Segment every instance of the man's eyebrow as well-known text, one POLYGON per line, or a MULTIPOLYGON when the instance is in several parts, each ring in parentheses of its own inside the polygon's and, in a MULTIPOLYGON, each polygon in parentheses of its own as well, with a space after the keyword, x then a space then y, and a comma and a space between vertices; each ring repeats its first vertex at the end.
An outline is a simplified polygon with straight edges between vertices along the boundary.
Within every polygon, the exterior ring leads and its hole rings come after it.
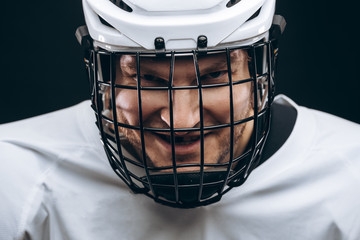
MULTIPOLYGON (((142 64, 140 64, 140 74, 143 75, 143 74, 156 76, 156 77, 160 78, 165 79, 165 80, 169 78, 170 70, 170 64, 169 62, 169 66, 161 66, 161 70, 158 70, 160 69, 156 67, 156 62, 151 64, 147 64, 146 62, 142 64)), ((136 72, 136 64, 130 67, 136 72)))
POLYGON ((165 79, 168 79, 169 75, 170 67, 166 67, 167 71, 159 71, 154 68, 155 67, 146 66, 147 65, 140 67, 140 73, 142 74, 146 74, 151 75, 165 79))
MULTIPOLYGON (((209 66, 208 64, 205 68, 201 68, 200 66, 200 74, 208 73, 211 72, 216 71, 222 69, 227 69, 227 62, 225 58, 224 61, 222 61, 212 62, 209 66)), ((199 65, 201 66, 201 62, 199 65)))
MULTIPOLYGON (((215 70, 228 69, 228 64, 227 60, 226 55, 224 55, 218 58, 220 59, 217 61, 212 61, 211 65, 207 66, 201 71, 202 73, 211 72, 215 70)), ((232 69, 230 70, 234 71, 237 64, 242 64, 247 61, 248 61, 248 59, 247 55, 239 52, 235 53, 234 51, 234 54, 230 54, 230 61, 232 69)))

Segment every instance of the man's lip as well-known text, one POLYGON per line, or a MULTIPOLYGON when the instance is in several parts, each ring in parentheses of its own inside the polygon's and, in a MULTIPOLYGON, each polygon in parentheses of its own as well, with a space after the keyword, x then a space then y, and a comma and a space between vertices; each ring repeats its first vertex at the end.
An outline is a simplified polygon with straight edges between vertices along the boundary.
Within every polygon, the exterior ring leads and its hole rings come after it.
MULTIPOLYGON (((177 137, 187 137, 185 136, 194 137, 200 137, 200 135, 199 131, 195 131, 197 132, 187 133, 182 134, 181 132, 174 132, 174 136, 177 137)), ((151 132, 154 134, 158 135, 171 136, 171 133, 167 132, 151 132)), ((205 131, 204 130, 204 135, 210 134, 212 132, 209 130, 205 131)))
MULTIPOLYGON (((175 142, 174 147, 176 156, 177 155, 184 155, 194 153, 200 151, 201 137, 201 135, 197 134, 196 136, 195 134, 189 135, 176 135, 175 133, 175 142), (176 140, 180 140, 181 139, 186 141, 180 143, 176 143, 176 140)), ((171 153, 172 151, 172 147, 170 141, 170 134, 151 133, 156 137, 156 138, 162 147, 165 151, 171 153)), ((205 138, 211 133, 204 133, 204 140, 206 139, 205 138)))

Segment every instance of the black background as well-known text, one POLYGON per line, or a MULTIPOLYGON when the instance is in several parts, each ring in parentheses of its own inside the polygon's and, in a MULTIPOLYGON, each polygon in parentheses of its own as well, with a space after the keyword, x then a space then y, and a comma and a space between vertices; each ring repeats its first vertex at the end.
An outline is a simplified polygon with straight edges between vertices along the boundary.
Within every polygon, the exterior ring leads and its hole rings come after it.
MULTIPOLYGON (((82 57, 82 52, 74 36, 76 28, 84 23, 80 0, 44 1, 24 1, 2 1, 1 8, 0 22, 1 26, 0 41, 1 51, 0 74, 0 123, 8 122, 33 116, 69 106, 88 98, 89 88, 86 77, 82 57)), ((277 93, 283 93, 290 97, 298 104, 328 112, 356 122, 360 123, 359 103, 360 99, 358 92, 360 88, 358 59, 359 53, 358 41, 359 21, 355 12, 356 7, 348 3, 342 5, 337 1, 302 1, 278 0, 277 5, 277 12, 285 16, 288 24, 280 46, 280 54, 277 80, 277 93)))

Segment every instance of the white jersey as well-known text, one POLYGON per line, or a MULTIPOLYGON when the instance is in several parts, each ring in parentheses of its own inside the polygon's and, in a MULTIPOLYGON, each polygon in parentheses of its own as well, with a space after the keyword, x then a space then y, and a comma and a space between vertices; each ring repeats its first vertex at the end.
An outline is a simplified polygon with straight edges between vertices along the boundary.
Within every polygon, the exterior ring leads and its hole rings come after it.
POLYGON ((252 172, 245 184, 226 193, 220 202, 208 206, 191 209, 177 209, 161 205, 141 194, 133 194, 111 169, 102 146, 89 100, 73 107, 30 119, 2 125, 0 131, 0 240, 16 239, 51 240, 148 239, 165 240, 186 239, 244 239, 302 240, 313 239, 320 240, 343 239, 356 240, 360 239, 360 126, 356 124, 328 114, 298 106, 285 97, 279 96, 277 101, 293 105, 298 111, 296 123, 290 136, 281 148, 268 160, 252 172))

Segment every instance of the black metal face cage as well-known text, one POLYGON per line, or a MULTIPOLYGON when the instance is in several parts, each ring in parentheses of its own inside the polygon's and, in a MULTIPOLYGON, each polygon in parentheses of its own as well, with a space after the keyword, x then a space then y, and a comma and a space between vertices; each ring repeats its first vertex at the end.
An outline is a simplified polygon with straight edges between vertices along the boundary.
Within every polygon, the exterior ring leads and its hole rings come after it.
POLYGON ((252 170, 258 166, 262 150, 269 131, 270 115, 270 108, 274 94, 274 68, 277 52, 277 48, 273 41, 262 41, 250 46, 201 51, 176 52, 172 51, 166 52, 161 57, 169 58, 170 64, 168 83, 160 86, 141 86, 141 57, 157 56, 156 52, 111 52, 101 49, 91 49, 87 61, 87 70, 92 89, 91 93, 92 107, 95 112, 104 148, 111 166, 117 175, 136 193, 142 193, 158 202, 172 207, 187 208, 201 206, 216 202, 227 192, 234 187, 242 185, 248 177, 252 170), (178 129, 174 128, 173 109, 173 96, 175 91, 180 91, 186 89, 197 90, 200 121, 199 125, 195 127, 178 129), (167 91, 170 116, 170 126, 161 129, 148 126, 144 126, 142 119, 143 115, 142 96, 145 91, 167 91), (221 88, 228 87, 229 93, 230 122, 206 127, 204 123, 203 100, 203 91, 208 88, 221 88), (146 132, 161 132, 169 134, 172 151, 169 167, 155 167, 147 161, 145 137, 146 132), (230 129, 229 158, 226 162, 207 164, 205 157, 204 132, 224 128, 230 129), (197 59, 205 54, 224 54, 228 72, 228 81, 223 83, 207 84, 202 84, 198 61, 197 59), (176 161, 175 144, 175 136, 177 132, 197 132, 200 136, 200 160, 196 163, 181 164, 176 161), (139 124, 135 126, 119 119, 116 95, 124 89, 136 91, 137 99, 139 124), (243 119, 234 119, 233 87, 239 84, 244 84, 252 82, 253 114, 243 119), (196 75, 196 84, 189 86, 175 86, 173 82, 175 58, 183 55, 192 56, 196 75), (136 84, 130 86, 119 84, 116 80, 116 70, 117 58, 123 55, 131 55, 136 61, 136 84), (249 57, 249 68, 250 78, 238 80, 233 78, 231 71, 231 52, 238 49, 245 50, 249 57), (238 146, 234 145, 234 130, 237 125, 244 124, 250 121, 254 124, 251 138, 245 151, 239 156, 234 156, 234 151, 238 146), (129 145, 121 129, 127 129, 131 131, 138 131, 140 138, 140 146, 141 152, 137 154, 123 146, 129 145), (178 170, 187 167, 197 167, 198 170, 188 172, 178 170))

